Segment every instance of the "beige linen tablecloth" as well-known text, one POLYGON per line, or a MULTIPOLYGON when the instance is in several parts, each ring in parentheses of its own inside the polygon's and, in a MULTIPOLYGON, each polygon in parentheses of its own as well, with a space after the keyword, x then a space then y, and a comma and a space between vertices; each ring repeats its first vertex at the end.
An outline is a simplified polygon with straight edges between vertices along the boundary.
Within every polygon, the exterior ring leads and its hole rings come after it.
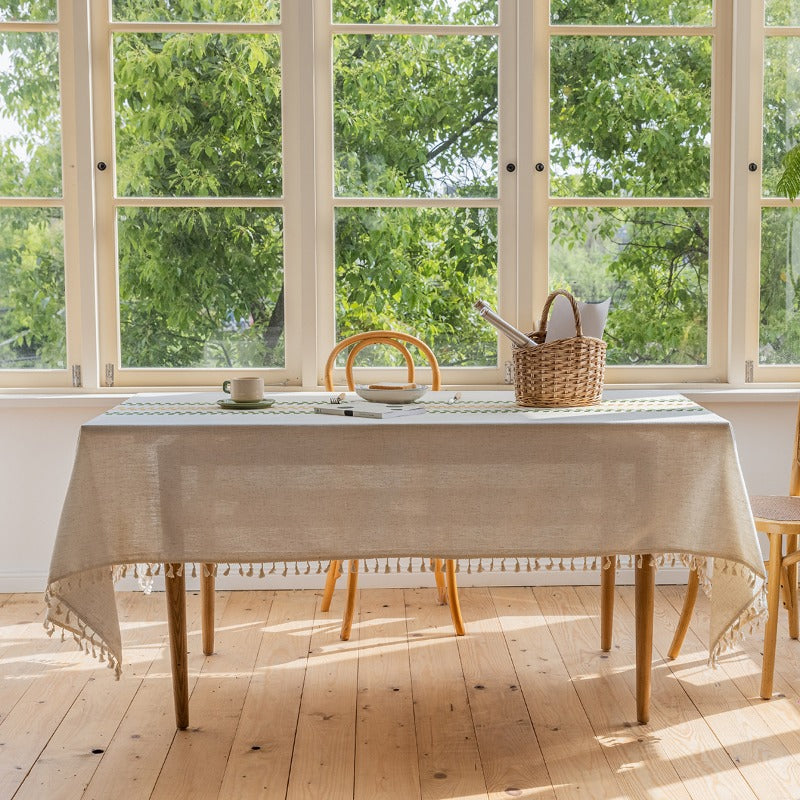
POLYGON ((216 394, 137 396, 83 426, 53 554, 47 594, 49 629, 59 625, 119 672, 121 643, 113 583, 127 565, 168 562, 238 565, 247 573, 323 570, 331 558, 383 558, 381 570, 408 556, 420 568, 430 556, 459 559, 460 569, 603 568, 602 556, 657 554, 659 563, 680 561, 697 567, 712 600, 709 648, 712 660, 763 612, 763 565, 729 423, 678 395, 652 396, 609 392, 597 407, 559 410, 517 408, 510 393, 467 393, 451 404, 452 393, 428 394, 425 414, 380 420, 314 414, 313 405, 329 395, 278 394, 272 409, 249 411, 219 409, 216 394))

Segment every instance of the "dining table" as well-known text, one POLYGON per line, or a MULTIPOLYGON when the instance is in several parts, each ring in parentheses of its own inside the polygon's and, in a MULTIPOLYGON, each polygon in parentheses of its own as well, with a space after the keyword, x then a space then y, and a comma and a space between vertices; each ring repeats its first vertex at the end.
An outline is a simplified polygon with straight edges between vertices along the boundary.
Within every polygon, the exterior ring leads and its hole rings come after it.
MULTIPOLYGON (((695 569, 711 601, 708 641, 710 665, 765 615, 765 570, 730 423, 682 395, 671 392, 606 390, 599 404, 575 408, 529 408, 516 405, 512 391, 431 391, 417 402, 419 413, 377 419, 317 412, 341 399, 328 392, 268 392, 269 407, 228 409, 221 406, 222 392, 136 394, 82 426, 54 546, 46 594, 46 628, 70 635, 120 675, 124 658, 115 598, 115 581, 132 571, 146 584, 160 571, 165 577, 176 725, 186 729, 189 717, 185 583, 186 572, 199 570, 203 600, 203 648, 212 653, 214 577, 234 570, 254 577, 319 573, 321 587, 330 562, 357 558, 367 570, 425 570, 432 557, 453 560, 457 574, 479 571, 599 570, 605 603, 612 600, 615 567, 627 560, 635 570, 637 720, 649 720, 655 572, 659 566, 681 564, 695 569)), ((604 609, 603 626, 609 630, 610 614, 604 609)))

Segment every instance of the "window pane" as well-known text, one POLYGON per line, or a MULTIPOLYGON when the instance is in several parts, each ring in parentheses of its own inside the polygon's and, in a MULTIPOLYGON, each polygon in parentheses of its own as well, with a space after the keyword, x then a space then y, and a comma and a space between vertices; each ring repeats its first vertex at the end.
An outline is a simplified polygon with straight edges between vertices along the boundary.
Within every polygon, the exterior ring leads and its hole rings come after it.
POLYGON ((0 21, 53 21, 57 19, 57 0, 0 0, 0 21))
POLYGON ((65 292, 64 285, 63 230, 61 209, 46 208, 5 208, 0 208, 0 369, 39 368, 66 368, 65 292))
POLYGON ((58 35, 54 33, 0 33, 0 195, 18 197, 26 196, 61 197, 61 161, 58 35))
POLYGON ((765 20, 767 25, 772 26, 795 26, 800 25, 800 2, 797 0, 765 0, 765 20))
POLYGON ((711 41, 709 37, 561 37, 553 37, 551 47, 551 193, 556 196, 708 196, 710 179, 711 85, 711 41))
MULTIPOLYGON (((497 362, 497 341, 495 331, 478 316, 473 307, 475 300, 484 299, 494 305, 497 297, 497 214, 496 209, 338 208, 336 217, 336 341, 355 333, 377 329, 392 329, 416 335, 430 346, 442 366, 495 366, 497 362)), ((368 354, 358 364, 368 364, 368 354)))
POLYGON ((551 21, 555 24, 569 24, 622 25, 630 24, 677 25, 708 25, 712 23, 712 0, 632 0, 628 3, 617 0, 551 0, 551 21))
POLYGON ((800 364, 800 208, 764 208, 762 212, 760 318, 760 335, 759 362, 763 364, 800 364))
POLYGON ((281 196, 281 88, 279 36, 271 35, 179 34, 120 34, 114 37, 115 57, 114 61, 118 194, 124 196, 281 196))
POLYGON ((419 0, 413 3, 406 0, 388 0, 378 3, 368 0, 333 0, 333 21, 339 23, 392 23, 486 25, 496 24, 498 17, 498 2, 482 0, 419 0))
POLYGON ((118 213, 119 282, 122 365, 128 367, 284 367, 284 333, 282 211, 271 209, 217 208, 127 208, 118 213))
POLYGON ((706 208, 556 208, 551 211, 550 289, 566 288, 584 302, 598 301, 611 297, 611 307, 604 338, 608 342, 607 363, 615 365, 701 365, 707 362, 709 214, 706 208))
POLYGON ((497 37, 340 35, 334 37, 334 120, 336 193, 341 196, 497 196, 497 37))
POLYGON ((249 0, 112 0, 113 20, 128 21, 238 22, 266 23, 279 21, 280 0, 260 0, 256 2, 249 0))
POLYGON ((764 196, 776 196, 777 192, 777 183, 783 171, 783 159, 787 151, 800 140, 800 73, 797 68, 800 58, 800 38, 780 37, 768 37, 765 42, 764 96, 763 169, 762 187, 764 196))

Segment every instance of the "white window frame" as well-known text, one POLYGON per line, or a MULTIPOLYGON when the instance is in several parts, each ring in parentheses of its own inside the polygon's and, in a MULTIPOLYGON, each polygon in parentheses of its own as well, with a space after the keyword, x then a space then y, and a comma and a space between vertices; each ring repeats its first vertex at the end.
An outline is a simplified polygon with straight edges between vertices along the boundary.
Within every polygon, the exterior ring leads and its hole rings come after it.
MULTIPOLYGON (((627 207, 703 207, 709 209, 709 234, 707 363, 703 365, 606 366, 605 379, 607 384, 679 384, 716 383, 725 381, 727 373, 727 335, 729 311, 729 220, 731 127, 727 122, 731 119, 732 7, 730 0, 715 0, 712 23, 708 25, 577 25, 551 24, 549 3, 534 4, 532 18, 525 23, 533 26, 536 57, 532 79, 533 107, 549 107, 549 43, 552 36, 600 36, 710 37, 712 41, 711 110, 711 165, 710 190, 708 198, 688 197, 637 197, 633 198, 553 197, 549 191, 549 114, 534 115, 534 131, 527 137, 521 134, 520 139, 532 141, 534 149, 533 161, 544 164, 545 169, 538 173, 531 170, 534 182, 533 197, 534 221, 529 264, 547 264, 549 248, 549 213, 552 208, 575 207, 616 208, 627 207)), ((547 270, 540 270, 533 275, 527 288, 536 320, 549 291, 547 270)))
MULTIPOLYGON (((758 365, 761 207, 791 205, 784 198, 761 199, 761 172, 749 172, 750 162, 761 163, 761 116, 764 37, 800 33, 800 28, 764 28, 763 0, 714 0, 714 20, 710 26, 551 26, 547 1, 502 0, 498 26, 357 26, 331 23, 330 0, 291 0, 284 2, 279 23, 263 25, 156 23, 148 25, 109 22, 109 0, 59 0, 57 22, 2 22, 0 31, 54 31, 58 33, 62 110, 62 198, 0 198, 0 206, 53 206, 63 208, 67 344, 67 370, 2 370, 0 387, 17 391, 70 387, 73 365, 79 366, 84 390, 106 387, 106 364, 113 365, 116 388, 215 387, 223 376, 239 371, 262 374, 268 384, 315 388, 321 384, 323 365, 334 343, 333 222, 337 205, 421 206, 454 205, 497 206, 499 312, 523 330, 534 327, 548 291, 549 209, 562 206, 699 205, 710 208, 708 365, 700 366, 606 367, 606 382, 617 385, 701 385, 742 387, 751 381, 762 386, 797 385, 800 366, 758 365), (284 190, 282 198, 248 200, 244 206, 281 206, 284 212, 284 239, 286 368, 282 369, 120 369, 116 263, 113 219, 116 205, 138 204, 129 198, 113 198, 113 167, 101 173, 95 166, 101 160, 113 166, 110 43, 112 31, 154 28, 277 32, 281 35, 284 190), (335 33, 369 29, 387 33, 477 33, 490 28, 500 38, 498 198, 462 200, 334 198, 332 180, 331 36, 335 33), (549 197, 549 114, 549 44, 552 34, 579 35, 707 35, 713 38, 712 97, 712 178, 710 198, 652 198, 632 200, 549 197), (516 163, 514 174, 504 170, 507 163, 516 163), (542 173, 534 171, 537 161, 546 165, 542 173)), ((511 346, 502 338, 498 343, 498 368, 444 368, 443 379, 448 385, 503 385, 511 346)), ((192 201, 155 199, 141 205, 186 205, 192 201)), ((392 372, 364 370, 366 378, 385 379, 392 372)), ((237 205, 236 199, 222 198, 201 205, 237 205)))
MULTIPOLYGON (((335 344, 334 226, 336 209, 352 207, 431 208, 496 208, 498 216, 497 278, 499 313, 509 319, 515 319, 516 259, 517 148, 516 98, 517 0, 499 0, 498 25, 457 25, 345 24, 332 22, 331 2, 324 0, 315 4, 317 99, 316 97, 318 231, 317 246, 318 267, 317 280, 319 288, 316 383, 322 386, 324 365, 335 344), (496 36, 498 44, 498 159, 497 196, 482 198, 426 198, 338 197, 334 195, 333 174, 333 147, 332 44, 334 34, 439 35, 496 36), (516 170, 510 173, 505 166, 511 162, 516 170)), ((443 384, 458 386, 503 384, 505 363, 511 359, 511 345, 504 337, 499 337, 496 367, 441 367, 443 384)), ((361 368, 356 367, 357 380, 365 382, 396 379, 397 369, 361 368)), ((345 385, 344 370, 335 368, 332 376, 336 385, 345 385)), ((421 380, 430 380, 430 371, 424 366, 419 374, 421 380)))
MULTIPOLYGON (((224 377, 237 374, 261 375, 267 385, 301 384, 301 350, 300 281, 297 269, 292 266, 300 249, 299 228, 295 221, 299 201, 294 182, 286 177, 292 175, 300 154, 293 137, 285 132, 298 126, 296 101, 300 94, 295 87, 299 77, 287 64, 287 47, 296 49, 297 43, 292 41, 298 32, 292 13, 283 16, 275 23, 116 22, 111 20, 110 3, 94 2, 92 8, 94 127, 97 158, 109 167, 102 171, 94 170, 97 202, 96 223, 98 234, 100 357, 102 384, 129 387, 154 386, 212 386, 221 384, 224 377), (281 38, 283 193, 279 198, 166 198, 162 197, 132 198, 116 196, 112 44, 114 33, 157 32, 183 33, 276 34, 281 38), (119 295, 115 225, 117 208, 132 207, 191 207, 206 208, 237 207, 282 209, 284 220, 285 365, 281 368, 142 368, 122 367, 119 316, 119 295)), ((285 4, 290 11, 296 4, 285 4)))
MULTIPOLYGON (((91 327, 85 326, 87 293, 91 291, 91 277, 79 268, 87 254, 87 238, 77 225, 80 211, 91 194, 78 180, 82 161, 86 155, 86 142, 78 133, 78 119, 86 107, 79 86, 78 74, 87 67, 81 31, 83 21, 81 3, 72 4, 67 0, 58 0, 56 21, 0 22, 0 33, 23 32, 46 32, 58 34, 60 96, 61 104, 61 156, 62 190, 61 197, 0 197, 0 207, 61 208, 63 221, 65 284, 66 365, 64 369, 10 369, 0 371, 0 386, 33 389, 69 386, 73 381, 72 365, 81 364, 84 342, 91 339, 91 327)), ((95 310, 90 302, 88 314, 95 310)))
POLYGON ((784 197, 764 197, 762 187, 764 72, 765 47, 768 37, 800 37, 800 26, 767 26, 765 20, 765 0, 754 0, 739 9, 742 20, 738 27, 744 26, 742 48, 747 47, 750 84, 748 94, 742 93, 741 106, 746 109, 749 121, 746 144, 746 156, 743 151, 737 154, 734 174, 740 176, 741 191, 733 200, 738 203, 736 220, 741 220, 746 235, 740 236, 742 258, 735 264, 745 276, 740 303, 745 324, 745 340, 742 347, 743 357, 740 364, 734 364, 742 373, 742 380, 748 383, 780 385, 800 381, 800 365, 769 365, 759 363, 762 212, 764 208, 797 208, 797 204, 784 197), (757 170, 751 173, 748 168, 749 163, 757 164, 757 170))

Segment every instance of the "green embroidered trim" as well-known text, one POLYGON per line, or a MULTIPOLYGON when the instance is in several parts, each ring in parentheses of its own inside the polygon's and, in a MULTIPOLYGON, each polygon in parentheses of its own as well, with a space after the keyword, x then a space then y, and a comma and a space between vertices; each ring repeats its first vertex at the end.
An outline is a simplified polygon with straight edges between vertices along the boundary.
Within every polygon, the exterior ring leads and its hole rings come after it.
MULTIPOLYGON (((652 398, 628 398, 605 400, 594 406, 569 408, 542 408, 520 407, 510 400, 460 400, 452 402, 436 400, 418 401, 431 414, 524 414, 547 417, 568 417, 616 413, 652 412, 669 413, 697 413, 702 407, 682 396, 672 395, 652 398)), ((229 415, 231 411, 218 407, 215 402, 203 401, 175 401, 141 400, 132 398, 106 412, 107 416, 196 416, 220 416, 229 415)), ((314 413, 314 407, 325 400, 296 400, 282 401, 278 398, 272 407, 264 409, 246 409, 236 410, 236 415, 268 415, 272 414, 307 415, 314 413)))

